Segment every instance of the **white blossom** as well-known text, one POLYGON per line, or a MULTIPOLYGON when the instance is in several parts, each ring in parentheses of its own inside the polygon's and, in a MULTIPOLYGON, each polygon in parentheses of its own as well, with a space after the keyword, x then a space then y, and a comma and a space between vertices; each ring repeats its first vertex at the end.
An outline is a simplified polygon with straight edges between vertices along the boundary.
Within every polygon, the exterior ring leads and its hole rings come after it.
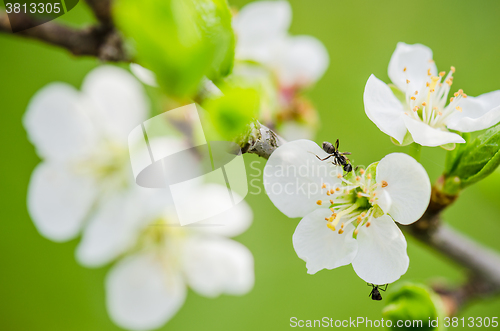
POLYGON ((407 144, 413 141, 423 146, 439 146, 456 143, 465 143, 464 139, 459 135, 448 130, 455 130, 465 132, 479 131, 494 125, 500 121, 500 91, 491 92, 475 97, 468 96, 459 88, 448 101, 448 97, 454 78, 455 68, 451 67, 448 73, 443 71, 438 73, 436 65, 432 58, 432 51, 426 46, 419 44, 410 45, 399 42, 389 62, 388 75, 394 85, 387 85, 372 74, 366 84, 364 94, 365 111, 367 115, 378 127, 382 131, 395 139, 402 144, 407 144))
POLYGON ((38 92, 31 101, 24 118, 24 124, 31 142, 35 145, 37 153, 43 160, 33 172, 28 191, 28 208, 35 225, 41 234, 54 241, 64 241, 75 237, 80 231, 85 221, 92 217, 93 211, 98 211, 106 206, 116 193, 127 189, 133 179, 130 168, 128 149, 128 134, 137 125, 146 119, 149 104, 141 85, 132 75, 117 67, 103 66, 94 70, 86 76, 80 92, 66 83, 52 83, 38 92))
POLYGON ((259 62, 275 72, 283 88, 305 87, 314 83, 323 75, 329 64, 328 52, 322 43, 314 37, 302 35, 292 36, 287 33, 291 23, 292 13, 290 4, 286 1, 255 1, 242 8, 233 20, 233 26, 237 36, 236 58, 240 60, 247 60, 259 62))
POLYGON ((422 216, 429 202, 431 189, 428 176, 424 168, 410 156, 399 153, 389 154, 381 160, 364 169, 343 175, 341 167, 334 165, 329 160, 321 161, 317 158, 324 158, 328 156, 317 144, 308 140, 297 140, 282 145, 271 155, 264 171, 264 183, 267 194, 278 209, 290 217, 303 217, 293 234, 293 245, 298 256, 305 261, 308 273, 313 274, 322 269, 331 269, 351 263, 357 275, 367 282, 375 284, 384 284, 393 282, 406 272, 409 264, 404 236, 394 221, 406 225, 415 222, 422 216))
MULTIPOLYGON (((198 178, 201 173, 200 164, 194 155, 183 158, 182 173, 192 180, 188 191, 197 193, 191 199, 193 208, 203 206, 207 219, 187 226, 180 226, 172 197, 168 190, 143 188, 136 185, 130 164, 129 149, 139 144, 129 132, 147 119, 148 102, 141 84, 125 70, 104 65, 88 74, 80 92, 67 84, 57 83, 49 85, 36 94, 29 105, 24 121, 29 137, 43 160, 33 173, 28 194, 29 211, 36 226, 42 235, 56 241, 68 240, 82 233, 76 252, 77 262, 88 267, 99 267, 117 261, 106 278, 107 309, 114 323, 127 329, 144 330, 158 328, 174 316, 184 303, 188 286, 201 295, 213 298, 221 294, 240 295, 247 293, 254 285, 253 256, 245 246, 228 238, 241 234, 248 228, 252 219, 252 212, 248 205, 243 201, 229 209, 222 208, 228 197, 228 188, 213 184, 202 184, 198 178), (214 216, 214 211, 227 210, 214 216)), ((150 145, 168 155, 190 148, 183 141, 166 136, 149 137, 150 145)), ((233 192, 234 201, 243 200, 233 192)), ((180 173, 164 173, 171 177, 180 173)), ((138 155, 149 151, 137 150, 138 155)), ((168 170, 174 172, 179 170, 174 167, 168 170)))
MULTIPOLYGON (((135 330, 146 330, 158 328, 171 319, 182 306, 185 300, 187 287, 191 288, 200 295, 208 297, 215 297, 221 294, 244 295, 254 286, 253 256, 245 246, 227 238, 242 234, 249 226, 252 219, 252 211, 244 201, 223 213, 188 226, 180 226, 170 197, 157 193, 153 195, 147 193, 142 200, 135 198, 134 208, 143 211, 142 217, 126 217, 131 210, 126 208, 128 201, 117 202, 116 206, 124 209, 122 219, 102 217, 87 227, 78 249, 80 261, 89 266, 101 266, 113 259, 124 256, 111 269, 106 280, 106 297, 108 311, 113 321, 123 328, 135 330)), ((226 187, 213 184, 200 186, 202 196, 209 200, 211 206, 217 210, 217 204, 221 204, 228 192, 226 187)), ((195 200, 192 208, 196 208, 195 200)))

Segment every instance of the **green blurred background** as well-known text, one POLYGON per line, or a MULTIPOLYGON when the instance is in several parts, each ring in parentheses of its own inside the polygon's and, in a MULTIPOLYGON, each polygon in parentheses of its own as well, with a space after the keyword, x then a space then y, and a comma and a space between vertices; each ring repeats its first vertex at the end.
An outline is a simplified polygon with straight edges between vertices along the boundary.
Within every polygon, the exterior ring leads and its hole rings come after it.
MULTIPOLYGON (((312 34, 325 44, 330 54, 331 64, 326 74, 308 94, 319 110, 322 124, 316 141, 341 139, 341 149, 352 152, 354 164, 368 164, 391 152, 407 150, 395 146, 364 114, 362 96, 365 83, 371 72, 388 83, 387 65, 397 42, 422 43, 432 48, 439 70, 448 70, 451 64, 457 68, 454 85, 472 96, 500 89, 500 1, 447 0, 443 1, 376 1, 299 0, 291 1, 293 9, 292 34, 312 34)), ((20 122, 28 102, 35 92, 52 81, 64 81, 79 87, 85 74, 100 63, 93 58, 77 58, 60 49, 17 37, 0 34, 0 114, 1 118, 0 207, 0 330, 119 330, 108 318, 105 308, 103 280, 108 268, 87 269, 78 265, 73 255, 78 239, 65 243, 55 243, 39 236, 26 210, 26 192, 31 172, 39 161, 20 122)), ((223 296, 216 299, 209 299, 190 292, 183 308, 163 329, 167 330, 276 330, 289 329, 289 318, 294 316, 300 319, 320 319, 324 316, 340 319, 359 316, 380 320, 384 301, 376 302, 368 298, 370 288, 357 277, 350 266, 311 275, 306 274, 305 263, 297 257, 292 247, 291 238, 299 219, 289 219, 277 210, 262 191, 252 188, 247 200, 254 208, 254 225, 237 239, 250 248, 255 258, 256 283, 252 292, 242 297, 223 296)), ((500 189, 500 175, 498 171, 484 181, 466 190, 455 205, 445 213, 446 220, 458 229, 500 252, 500 189)), ((465 278, 461 269, 409 238, 410 267, 403 280, 426 281, 445 278, 456 284, 465 278)), ((439 175, 444 166, 444 151, 439 148, 424 148, 422 162, 433 180, 439 175)), ((500 312, 500 298, 476 303, 463 311, 461 316, 498 316, 500 312)), ((77 26, 87 24, 94 20, 84 4, 80 3, 76 8, 57 20, 77 26)), ((262 169, 264 161, 252 155, 246 155, 247 165, 262 169)), ((229 1, 237 8, 249 1, 229 1)), ((258 175, 258 171, 249 167, 248 175, 258 175)))

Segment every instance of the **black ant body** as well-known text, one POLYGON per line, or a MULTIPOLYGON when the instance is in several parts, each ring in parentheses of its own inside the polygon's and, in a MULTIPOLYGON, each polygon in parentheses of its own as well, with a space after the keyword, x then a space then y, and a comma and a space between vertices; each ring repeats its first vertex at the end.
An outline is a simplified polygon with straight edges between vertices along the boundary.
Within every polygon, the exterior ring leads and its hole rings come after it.
POLYGON ((385 284, 385 288, 383 290, 381 286, 382 285, 376 285, 368 283, 367 284, 368 286, 372 286, 372 290, 369 295, 369 298, 371 295, 372 300, 376 300, 378 301, 382 300, 382 297, 379 291, 384 291, 384 293, 387 289, 388 284, 385 284))
POLYGON ((332 143, 328 142, 323 142, 322 149, 330 155, 325 158, 321 159, 320 157, 316 155, 317 158, 322 161, 329 159, 331 157, 333 157, 333 164, 342 166, 344 171, 349 172, 353 171, 352 170, 352 165, 350 164, 350 160, 344 155, 349 155, 352 153, 348 152, 339 152, 338 148, 339 146, 339 141, 337 138, 335 145, 335 147, 332 143))

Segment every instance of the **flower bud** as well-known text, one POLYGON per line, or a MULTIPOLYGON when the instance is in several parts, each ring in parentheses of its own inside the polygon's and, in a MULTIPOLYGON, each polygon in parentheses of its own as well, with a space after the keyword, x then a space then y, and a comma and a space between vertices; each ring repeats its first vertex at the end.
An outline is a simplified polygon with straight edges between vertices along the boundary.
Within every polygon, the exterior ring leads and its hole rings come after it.
POLYGON ((444 312, 442 303, 440 297, 434 293, 431 289, 421 284, 411 283, 407 282, 402 284, 387 296, 388 303, 383 310, 383 318, 392 321, 391 330, 438 330, 439 322, 444 316, 444 312))

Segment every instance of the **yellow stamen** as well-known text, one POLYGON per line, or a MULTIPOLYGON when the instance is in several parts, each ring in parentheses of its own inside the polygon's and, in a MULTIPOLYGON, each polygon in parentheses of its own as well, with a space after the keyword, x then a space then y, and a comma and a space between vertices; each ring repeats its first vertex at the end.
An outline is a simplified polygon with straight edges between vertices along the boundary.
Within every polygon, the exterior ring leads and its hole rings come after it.
POLYGON ((331 229, 332 231, 336 231, 335 226, 333 224, 329 223, 327 223, 327 227, 331 229))
POLYGON ((388 185, 388 184, 386 181, 382 181, 382 183, 381 181, 382 187, 387 187, 388 185))
POLYGON ((323 201, 319 200, 316 202, 318 205, 322 205, 322 202, 323 201))
POLYGON ((456 70, 454 66, 450 66, 452 67, 450 68, 453 74, 454 72, 455 74, 455 70, 456 70))

